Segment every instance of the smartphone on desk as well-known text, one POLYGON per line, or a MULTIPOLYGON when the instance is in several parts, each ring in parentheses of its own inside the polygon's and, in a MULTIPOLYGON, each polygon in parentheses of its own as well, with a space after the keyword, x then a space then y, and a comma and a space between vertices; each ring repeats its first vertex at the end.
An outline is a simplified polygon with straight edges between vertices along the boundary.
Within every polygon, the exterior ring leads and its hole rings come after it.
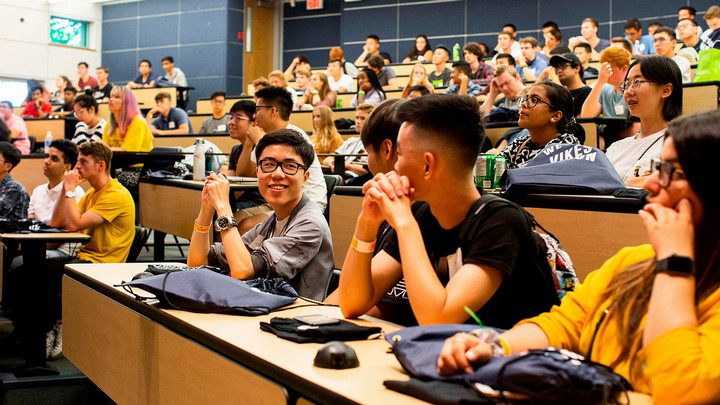
POLYGON ((317 314, 315 315, 295 316, 297 317, 292 318, 304 324, 313 326, 332 325, 341 323, 339 319, 317 314))

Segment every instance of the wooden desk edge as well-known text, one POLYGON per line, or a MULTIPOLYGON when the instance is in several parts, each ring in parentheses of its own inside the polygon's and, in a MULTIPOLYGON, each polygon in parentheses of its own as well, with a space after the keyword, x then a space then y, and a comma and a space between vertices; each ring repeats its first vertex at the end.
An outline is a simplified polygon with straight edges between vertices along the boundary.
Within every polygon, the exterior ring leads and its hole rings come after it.
POLYGON ((151 320, 160 324, 171 331, 235 362, 269 380, 279 382, 288 388, 317 403, 348 404, 358 404, 358 403, 335 392, 305 379, 221 339, 209 334, 204 331, 181 320, 160 309, 136 300, 131 295, 125 294, 114 287, 99 281, 75 269, 75 265, 81 268, 89 264, 65 265, 65 276, 102 294, 110 299, 151 320))

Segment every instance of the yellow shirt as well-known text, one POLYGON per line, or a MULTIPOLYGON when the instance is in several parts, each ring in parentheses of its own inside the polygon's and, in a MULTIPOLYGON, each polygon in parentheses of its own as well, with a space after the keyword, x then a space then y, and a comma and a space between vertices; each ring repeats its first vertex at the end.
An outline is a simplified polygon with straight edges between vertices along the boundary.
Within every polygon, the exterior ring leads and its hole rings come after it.
POLYGON ((102 142, 111 147, 119 147, 129 152, 150 152, 153 148, 153 137, 148 126, 139 113, 133 120, 127 130, 124 138, 120 137, 119 131, 116 127, 111 134, 107 134, 111 125, 106 125, 103 133, 102 142))
MULTIPOLYGON (((720 288, 696 306, 698 327, 680 327, 666 332, 644 347, 636 354, 645 365, 640 376, 632 381, 629 377, 629 360, 617 366, 614 371, 628 379, 635 391, 651 394, 655 403, 717 403, 720 399, 720 288)), ((584 283, 564 298, 560 306, 554 306, 551 311, 519 323, 536 323, 548 337, 551 346, 567 349, 586 356, 601 314, 610 303, 603 303, 599 311, 595 310, 600 296, 616 273, 630 265, 653 257, 655 253, 651 245, 624 248, 599 269, 589 274, 584 283)), ((616 359, 620 351, 619 335, 614 320, 602 322, 595 339, 591 360, 608 365, 616 359)), ((644 318, 639 326, 644 328, 644 318)))
POLYGON ((331 141, 330 146, 327 150, 322 149, 318 135, 314 135, 310 137, 311 142, 314 146, 316 153, 321 154, 330 154, 335 152, 343 143, 343 138, 339 135, 334 136, 331 141))
POLYGON ((82 214, 91 211, 101 216, 105 221, 101 225, 81 231, 91 236, 90 242, 83 246, 77 254, 78 258, 96 263, 121 263, 126 261, 135 233, 135 209, 134 202, 129 191, 119 183, 117 179, 113 179, 97 192, 92 187, 77 204, 82 214))

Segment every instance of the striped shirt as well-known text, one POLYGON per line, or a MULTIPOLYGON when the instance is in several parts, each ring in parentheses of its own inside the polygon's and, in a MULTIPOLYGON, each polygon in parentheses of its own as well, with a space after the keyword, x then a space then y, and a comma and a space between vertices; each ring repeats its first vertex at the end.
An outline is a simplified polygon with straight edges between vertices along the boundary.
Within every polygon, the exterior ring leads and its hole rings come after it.
POLYGON ((103 131, 107 123, 104 119, 100 118, 100 122, 90 130, 89 125, 81 121, 76 124, 76 129, 72 142, 78 145, 87 142, 102 142, 103 131))

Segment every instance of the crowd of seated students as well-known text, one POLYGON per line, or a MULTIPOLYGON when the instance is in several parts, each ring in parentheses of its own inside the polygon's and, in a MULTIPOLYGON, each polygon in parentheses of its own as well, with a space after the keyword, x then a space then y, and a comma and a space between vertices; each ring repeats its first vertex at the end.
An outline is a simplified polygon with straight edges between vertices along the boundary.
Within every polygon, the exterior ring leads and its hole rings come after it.
MULTIPOLYGON (((515 27, 508 24, 498 36, 496 70, 482 60, 488 52, 475 42, 463 46, 464 61, 455 62, 447 80, 440 74, 429 77, 422 63, 414 66, 401 100, 387 100, 383 89, 397 89, 389 55, 380 51, 377 37, 370 35, 356 65, 369 65, 357 73, 357 91, 352 101, 359 138, 343 143, 331 119, 337 95, 331 86, 350 91, 344 56, 330 60, 327 73, 310 74, 308 62, 296 58, 289 69, 303 94, 287 85, 287 72, 272 71, 266 81, 255 81, 255 102, 242 100, 231 107, 229 119, 224 113, 225 93, 213 93, 213 116, 203 123, 203 133, 227 132, 240 143, 231 150, 228 174, 258 177, 258 194, 247 193, 231 208, 227 177, 213 173, 206 180, 192 239, 188 265, 212 264, 226 267, 234 278, 279 276, 287 279, 303 296, 323 300, 333 264, 329 230, 321 215, 328 201, 316 154, 368 152, 367 165, 374 177, 363 185, 364 201, 336 293, 327 299, 351 318, 368 313, 411 325, 466 321, 465 304, 490 325, 506 328, 551 309, 554 291, 538 282, 537 267, 527 262, 534 247, 519 207, 510 203, 484 200, 472 182, 472 171, 482 138, 480 121, 501 107, 518 112, 517 125, 527 131, 494 152, 507 159, 509 169, 523 167, 549 143, 582 143, 583 131, 573 120, 574 116, 637 117, 640 124, 625 123, 614 129, 617 140, 608 147, 607 156, 625 182, 650 190, 651 204, 641 213, 654 244, 626 252, 607 263, 607 272, 589 276, 590 285, 549 313, 525 321, 502 337, 513 350, 558 343, 574 349, 588 343, 558 330, 557 318, 584 308, 600 313, 605 304, 636 299, 621 296, 613 286, 647 292, 637 301, 649 317, 642 337, 630 333, 637 316, 626 322, 624 305, 610 312, 619 333, 630 337, 625 344, 610 334, 603 337, 618 343, 615 359, 601 354, 602 362, 639 382, 639 391, 656 393, 639 374, 636 351, 657 339, 672 344, 662 333, 699 323, 687 311, 675 325, 660 316, 666 305, 655 296, 675 286, 694 298, 695 281, 649 276, 670 252, 698 258, 701 271, 718 270, 705 241, 692 242, 693 228, 704 236, 713 234, 703 221, 708 206, 717 197, 698 181, 703 163, 693 162, 699 140, 717 146, 719 137, 695 130, 692 122, 704 125, 718 120, 717 112, 673 121, 681 113, 684 64, 675 58, 675 30, 661 26, 653 33, 654 54, 631 61, 632 53, 651 53, 638 21, 628 20, 625 30, 632 50, 612 47, 597 35, 598 22, 590 18, 582 23, 582 35, 568 41, 572 52, 558 52, 563 45, 560 29, 549 24, 543 48, 531 36, 515 41, 515 27), (313 136, 289 123, 292 109, 304 105, 313 107, 313 136), (595 87, 584 86, 584 67, 598 51, 601 65, 595 87), (207 235, 214 214, 225 219, 221 243, 209 247, 207 235), (449 86, 445 94, 427 97, 436 81, 449 86), (684 242, 664 236, 660 230, 681 230, 684 242), (407 295, 399 300, 388 292, 403 288, 407 295), (478 209, 481 203, 493 205, 492 216, 478 209), (288 249, 287 238, 308 244, 288 249), (523 303, 511 297, 528 297, 523 303), (524 79, 537 82, 526 87, 524 79)), ((136 84, 109 90, 110 123, 98 118, 94 97, 82 95, 72 101, 72 84, 65 84, 63 101, 79 120, 74 142, 81 144, 79 167, 65 177, 64 190, 90 178, 96 194, 103 188, 101 172, 110 171, 104 148, 83 146, 103 140, 113 150, 150 151, 153 135, 193 133, 186 112, 170 106, 170 94, 158 93, 155 106, 144 120, 130 87, 155 85, 149 61, 143 60, 136 84)), ((474 361, 487 359, 486 348, 472 336, 462 335, 449 341, 438 366, 443 373, 462 372, 474 361)), ((450 55, 446 46, 431 49, 426 36, 419 35, 408 58, 444 66, 450 55)), ((67 221, 53 220, 54 225, 78 230, 75 206, 60 198, 54 208, 67 221)), ((15 186, 9 173, 16 164, 15 151, 3 149, 1 188, 15 186)), ((697 278, 700 298, 715 297, 716 277, 697 278)), ((44 105, 44 88, 35 88, 28 107, 40 115, 44 105)), ((57 166, 68 164, 58 142, 48 157, 57 166)), ((11 127, 12 106, 1 102, 4 121, 11 127)), ((83 83, 89 83, 86 64, 77 67, 83 83)), ((108 78, 94 86, 104 97, 108 78)), ((166 74, 177 77, 179 69, 170 66, 166 74)), ((589 322, 577 321, 579 330, 589 329, 589 322)), ((353 161, 346 160, 346 169, 360 175, 354 169, 353 161)), ((661 356, 643 348, 641 356, 661 356)), ((668 373, 658 362, 652 370, 668 373)), ((105 223, 93 216, 95 226, 105 223)))

